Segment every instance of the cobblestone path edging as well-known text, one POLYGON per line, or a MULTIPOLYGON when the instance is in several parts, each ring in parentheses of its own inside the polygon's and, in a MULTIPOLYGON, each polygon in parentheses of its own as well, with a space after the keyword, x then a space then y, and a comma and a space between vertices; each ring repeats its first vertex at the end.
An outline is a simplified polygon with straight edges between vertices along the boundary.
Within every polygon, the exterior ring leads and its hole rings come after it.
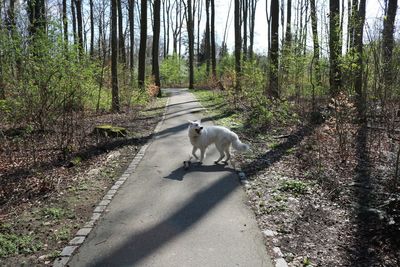
POLYGON ((142 159, 148 147, 155 138, 157 138, 157 134, 160 130, 163 123, 165 119, 166 113, 170 99, 168 98, 165 105, 163 114, 162 118, 156 126, 153 132, 153 137, 144 145, 141 148, 125 171, 121 176, 108 191, 101 200, 96 206, 89 221, 76 233, 74 238, 69 241, 68 245, 64 248, 60 254, 53 263, 53 267, 61 267, 66 266, 72 255, 77 249, 85 240, 88 235, 95 226, 96 223, 111 201, 118 190, 135 170, 137 166, 142 159))

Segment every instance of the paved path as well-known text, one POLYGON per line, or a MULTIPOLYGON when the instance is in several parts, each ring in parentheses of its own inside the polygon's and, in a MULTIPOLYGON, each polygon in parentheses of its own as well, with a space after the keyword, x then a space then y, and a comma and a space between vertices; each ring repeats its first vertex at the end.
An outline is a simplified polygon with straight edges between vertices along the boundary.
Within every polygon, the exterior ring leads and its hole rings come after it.
POLYGON ((171 95, 165 119, 157 138, 153 140, 136 170, 119 190, 104 214, 85 242, 69 262, 69 266, 199 266, 244 266, 255 267, 272 265, 267 253, 253 214, 245 204, 246 196, 233 169, 228 166, 213 165, 213 162, 218 156, 214 147, 209 150, 203 166, 192 166, 187 172, 182 169, 182 162, 188 159, 191 150, 191 146, 187 136, 187 119, 193 120, 200 116, 201 106, 187 90, 169 89, 171 95))

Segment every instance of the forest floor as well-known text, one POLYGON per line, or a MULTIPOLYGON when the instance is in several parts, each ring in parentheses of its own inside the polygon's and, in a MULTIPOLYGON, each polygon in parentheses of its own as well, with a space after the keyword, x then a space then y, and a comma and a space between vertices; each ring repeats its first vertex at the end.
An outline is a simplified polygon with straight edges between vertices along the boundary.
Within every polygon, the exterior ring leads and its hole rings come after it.
POLYGON ((68 242, 90 217, 94 207, 113 184, 125 170, 141 147, 150 138, 156 125, 161 118, 163 113, 166 99, 162 98, 154 101, 145 106, 138 106, 117 114, 91 114, 84 119, 77 128, 81 133, 80 143, 70 143, 71 151, 69 158, 63 158, 58 147, 60 137, 55 126, 55 131, 43 132, 27 132, 20 134, 20 130, 7 129, 4 125, 0 125, 4 133, 0 148, 0 266, 43 266, 50 265, 68 242), (100 137, 92 133, 95 126, 109 124, 125 128, 128 133, 125 137, 100 137))
POLYGON ((233 108, 235 105, 227 103, 227 98, 217 93, 206 91, 199 91, 195 94, 207 109, 217 125, 224 125, 236 131, 243 142, 251 143, 251 153, 236 154, 235 161, 246 173, 248 181, 244 186, 249 198, 249 204, 255 212, 260 227, 264 234, 267 246, 274 257, 283 257, 290 266, 400 266, 400 186, 394 180, 395 167, 398 145, 383 132, 351 122, 351 113, 345 114, 350 120, 343 120, 339 126, 336 119, 328 116, 325 122, 315 125, 297 119, 290 121, 282 121, 264 128, 250 120, 247 109, 233 108), (338 140, 343 140, 340 147, 338 140))

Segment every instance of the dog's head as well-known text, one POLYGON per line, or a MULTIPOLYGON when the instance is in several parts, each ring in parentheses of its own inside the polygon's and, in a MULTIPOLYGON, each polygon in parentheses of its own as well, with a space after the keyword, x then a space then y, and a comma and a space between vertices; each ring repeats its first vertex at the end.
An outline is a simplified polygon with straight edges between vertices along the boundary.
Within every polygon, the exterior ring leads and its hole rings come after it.
POLYGON ((201 122, 200 120, 192 121, 189 120, 189 135, 194 136, 196 136, 200 135, 202 130, 203 130, 203 125, 202 127, 201 122))

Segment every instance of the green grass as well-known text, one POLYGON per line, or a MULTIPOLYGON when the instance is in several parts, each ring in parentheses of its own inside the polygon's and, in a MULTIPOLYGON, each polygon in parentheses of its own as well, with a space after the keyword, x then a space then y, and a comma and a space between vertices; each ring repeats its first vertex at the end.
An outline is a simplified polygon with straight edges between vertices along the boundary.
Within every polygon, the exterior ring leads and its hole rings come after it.
POLYGON ((67 227, 64 226, 56 232, 54 234, 55 238, 58 242, 60 240, 62 241, 69 240, 70 236, 70 229, 67 227))
POLYGON ((34 236, 30 235, 22 235, 8 234, 4 234, 0 233, 0 258, 19 254, 30 254, 35 252, 39 250, 42 246, 41 242, 36 241, 34 236))
POLYGON ((304 182, 297 180, 289 180, 281 183, 279 190, 282 191, 289 192, 297 196, 298 195, 302 195, 307 193, 308 189, 308 184, 304 182))

